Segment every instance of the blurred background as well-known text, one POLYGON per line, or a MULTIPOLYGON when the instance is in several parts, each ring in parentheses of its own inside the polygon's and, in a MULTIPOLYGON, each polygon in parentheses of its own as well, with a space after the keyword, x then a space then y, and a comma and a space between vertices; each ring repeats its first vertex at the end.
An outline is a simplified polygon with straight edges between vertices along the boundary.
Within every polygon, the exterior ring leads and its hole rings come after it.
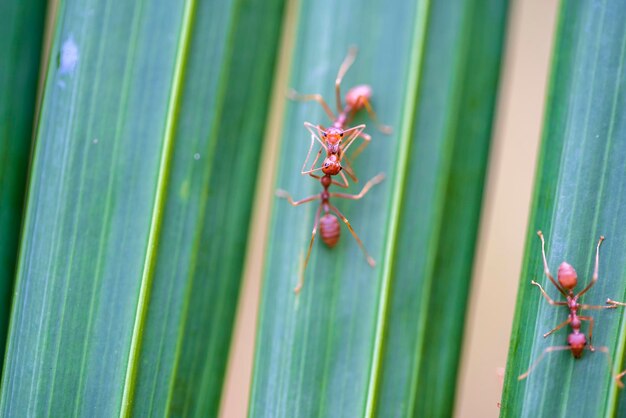
MULTIPOLYGON (((498 416, 503 371, 507 353, 521 264, 536 157, 540 137, 545 98, 545 91, 556 19, 557 0, 519 0, 511 2, 508 30, 490 163, 468 314, 455 409, 455 417, 485 417, 498 416)), ((272 177, 260 177, 265 182, 257 188, 259 194, 250 233, 247 262, 220 412, 221 417, 244 417, 247 413, 261 277, 263 248, 270 205, 272 177)), ((269 125, 265 136, 268 142, 262 160, 272 166, 271 149, 277 145, 271 140, 279 136, 270 134, 278 127, 269 125)), ((275 90, 272 107, 284 106, 284 93, 287 86, 281 84, 275 90)), ((287 10, 286 22, 288 26, 294 10, 287 10)), ((289 47, 287 38, 281 47, 282 55, 289 47)), ((288 80, 286 74, 278 80, 288 80)))

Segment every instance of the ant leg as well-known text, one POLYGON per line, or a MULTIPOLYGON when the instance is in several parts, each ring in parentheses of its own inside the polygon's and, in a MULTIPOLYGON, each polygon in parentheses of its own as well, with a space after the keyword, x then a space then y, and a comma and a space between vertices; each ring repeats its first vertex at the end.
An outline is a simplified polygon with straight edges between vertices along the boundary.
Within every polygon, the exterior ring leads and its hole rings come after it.
MULTIPOLYGON (((607 359, 607 363, 610 375, 611 374, 613 374, 613 362, 608 347, 604 346, 600 347, 597 347, 596 350, 605 354, 607 359)), ((614 376, 614 378, 619 388, 623 388, 624 386, 620 379, 626 374, 626 370, 614 376)))
POLYGON ((343 161, 345 161, 345 165, 343 166, 342 167, 348 175, 353 181, 354 183, 358 183, 358 179, 354 173, 354 171, 350 162, 348 158, 347 157, 343 157, 343 161))
POLYGON ((320 137, 320 136, 324 131, 324 129, 319 125, 314 125, 307 121, 305 121, 304 124, 305 127, 311 134, 320 144, 328 153, 327 145, 324 142, 320 137))
POLYGON ((366 133, 362 132, 357 135, 361 137, 365 140, 364 141, 356 150, 353 154, 352 157, 354 159, 368 146, 371 141, 371 136, 366 133))
POLYGON ((316 211, 315 220, 309 246, 307 252, 305 260, 298 283, 294 289, 294 293, 298 294, 300 291, 304 283, 304 277, 306 269, 310 256, 312 248, 316 234, 321 212, 322 206, 321 203, 316 211))
POLYGON ((371 136, 363 132, 366 126, 362 124, 343 132, 346 132, 354 129, 355 131, 347 140, 344 147, 342 147, 342 152, 346 153, 350 146, 354 143, 356 139, 360 137, 365 140, 357 149, 350 158, 353 160, 357 158, 358 156, 365 148, 371 141, 371 136))
POLYGON ((548 266, 545 251, 545 243, 542 231, 538 230, 536 234, 540 237, 542 245, 542 253, 544 268, 544 273, 564 297, 567 297, 567 294, 563 288, 556 282, 554 278, 551 274, 548 266))
POLYGON ((363 252, 366 258, 368 263, 371 267, 375 267, 375 260, 369 255, 362 242, 356 233, 353 229, 346 217, 335 207, 329 203, 330 209, 338 215, 346 225, 353 236, 357 242, 357 243, 363 252))
POLYGON ((301 171, 301 174, 304 175, 309 174, 314 172, 319 171, 323 169, 323 167, 320 167, 306 171, 301 171))
POLYGON ((343 171, 340 171, 340 177, 342 178, 343 182, 343 184, 336 182, 334 183, 337 185, 343 188, 347 188, 349 187, 349 183, 343 171))
POLYGON ((607 303, 613 305, 614 307, 621 306, 626 306, 626 303, 622 302, 615 301, 609 298, 607 299, 607 303))
POLYGON ((315 144, 315 138, 313 134, 311 137, 311 143, 305 160, 301 169, 301 174, 305 174, 311 171, 317 162, 322 152, 322 148, 320 148, 313 163, 312 163, 310 171, 306 172, 305 173, 305 168, 307 164, 310 157, 311 152, 313 148, 314 142, 315 144))
POLYGON ((576 295, 576 297, 580 297, 581 296, 585 293, 596 283, 598 279, 599 259, 599 249, 604 239, 605 239, 604 236, 600 236, 596 249, 596 253, 595 266, 593 276, 591 282, 582 290, 576 295))
POLYGON ((620 303, 616 303, 610 299, 607 299, 607 303, 609 303, 609 305, 594 305, 580 304, 579 306, 581 310, 592 310, 611 309, 615 309, 619 306, 616 305, 620 303))
POLYGON ((318 94, 311 94, 303 95, 299 93, 293 89, 289 89, 287 93, 287 97, 291 100, 304 102, 309 101, 315 101, 319 103, 323 108, 327 115, 329 116, 330 120, 335 120, 336 118, 334 114, 324 99, 322 95, 318 94))
POLYGON ((568 319, 557 326, 555 328, 544 334, 543 335, 544 338, 548 337, 550 335, 566 326, 571 323, 571 319, 568 318, 568 319))
POLYGON ((313 195, 298 201, 294 201, 290 194, 284 190, 280 189, 279 188, 276 192, 276 196, 278 197, 287 199, 289 203, 293 206, 298 206, 302 204, 307 203, 320 198, 320 195, 313 195))
POLYGON ((625 374, 626 376, 626 369, 615 376, 615 377, 616 382, 621 389, 622 387, 623 389, 624 385, 621 381, 621 379, 625 374))
POLYGON ((355 46, 351 46, 348 51, 348 53, 344 59, 340 67, 336 78, 335 85, 337 112, 341 114, 342 108, 340 89, 340 85, 344 76, 353 63, 356 57, 357 53, 357 49, 355 46))
POLYGON ((589 323, 589 347, 590 351, 595 351, 595 348, 593 347, 592 340, 592 335, 594 324, 594 319, 590 316, 579 316, 580 321, 588 321, 589 323))
POLYGON ((378 130, 384 134, 389 135, 393 132, 391 126, 387 125, 381 124, 368 99, 362 96, 362 103, 366 109, 369 115, 372 120, 376 125, 378 130))
POLYGON ((537 286, 540 290, 542 294, 548 302, 550 305, 559 306, 567 306, 567 302, 561 301, 555 301, 549 297, 549 296, 546 291, 545 291, 541 285, 533 280, 531 280, 531 284, 537 286))
POLYGON ((361 135, 366 126, 365 124, 361 124, 348 129, 344 131, 344 134, 348 133, 346 132, 351 132, 350 136, 349 136, 344 145, 341 150, 345 153, 356 139, 357 137, 361 136, 363 135, 361 135))
POLYGON ((538 357, 527 371, 518 377, 518 380, 522 380, 526 378, 545 356, 547 354, 555 351, 559 351, 570 350, 570 346, 552 346, 546 348, 539 357, 538 357))
POLYGON ((383 181, 385 177, 384 173, 379 173, 378 175, 371 179, 364 185, 363 189, 359 193, 355 195, 351 194, 339 193, 330 193, 330 196, 333 197, 348 199, 355 200, 361 199, 373 186, 378 184, 383 181))

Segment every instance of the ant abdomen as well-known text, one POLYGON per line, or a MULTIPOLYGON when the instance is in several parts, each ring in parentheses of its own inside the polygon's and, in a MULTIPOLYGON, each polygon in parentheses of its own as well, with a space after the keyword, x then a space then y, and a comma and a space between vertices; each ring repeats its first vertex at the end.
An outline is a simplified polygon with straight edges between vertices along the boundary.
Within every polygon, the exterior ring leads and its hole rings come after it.
POLYGON ((338 242, 340 237, 340 225, 338 220, 333 214, 328 213, 320 218, 320 234, 323 241, 327 246, 331 248, 335 246, 338 242))
POLYGON ((350 89, 347 93, 345 97, 346 104, 356 110, 361 109, 365 104, 365 102, 370 100, 372 95, 372 88, 368 85, 359 85, 350 89))
POLYGON ((577 284, 577 274, 575 269, 571 265, 566 262, 562 262, 558 269, 557 275, 557 279, 560 284, 564 288, 568 290, 575 288, 577 284))
POLYGON ((567 341, 572 353, 575 358, 581 358, 584 349, 587 344, 586 336, 582 333, 572 332, 574 333, 569 334, 567 341))

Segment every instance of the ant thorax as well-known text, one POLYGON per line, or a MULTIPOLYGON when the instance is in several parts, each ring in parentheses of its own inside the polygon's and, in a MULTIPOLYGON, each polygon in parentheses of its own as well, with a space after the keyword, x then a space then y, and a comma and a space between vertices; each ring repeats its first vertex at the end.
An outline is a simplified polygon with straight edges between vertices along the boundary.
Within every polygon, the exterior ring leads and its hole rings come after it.
POLYGON ((578 310, 579 308, 579 304, 576 297, 573 294, 571 290, 570 289, 570 294, 567 298, 567 305, 570 310, 578 310))

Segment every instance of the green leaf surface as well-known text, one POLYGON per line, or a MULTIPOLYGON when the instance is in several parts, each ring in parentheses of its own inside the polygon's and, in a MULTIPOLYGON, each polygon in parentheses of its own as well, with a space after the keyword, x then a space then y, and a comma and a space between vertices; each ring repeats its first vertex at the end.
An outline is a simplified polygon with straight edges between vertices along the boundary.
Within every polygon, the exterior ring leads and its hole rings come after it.
POLYGON ((3 416, 29 415, 78 416, 205 416, 217 413, 243 263, 249 218, 281 24, 283 0, 235 0, 227 2, 118 1, 62 1, 55 29, 52 60, 48 74, 31 175, 24 232, 0 403, 3 416))
MULTIPOLYGON (((342 2, 340 7, 325 1, 302 1, 289 85, 302 93, 321 93, 334 104, 333 78, 349 45, 359 45, 359 56, 345 78, 343 93, 356 84, 372 84, 373 105, 382 121, 393 126, 394 134, 384 137, 363 114, 354 123, 366 122, 374 140, 354 164, 361 183, 350 188, 355 193, 378 172, 385 172, 388 178, 359 201, 335 201, 378 263, 372 270, 345 227, 340 243, 331 250, 316 242, 300 295, 293 295, 311 234, 316 203, 293 208, 283 200, 275 200, 267 256, 255 360, 250 416, 432 416, 450 411, 458 358, 458 344, 437 341, 436 349, 427 347, 433 338, 460 340, 486 161, 502 40, 506 3, 497 1, 456 1, 452 11, 435 2, 394 1, 342 2), (433 378, 440 385, 421 397, 434 373, 443 374, 433 378), (449 295, 456 304, 443 300, 449 295)), ((319 182, 298 174, 309 145, 309 136, 302 126, 303 121, 328 125, 327 117, 317 104, 290 103, 287 107, 277 175, 277 187, 288 191, 297 199, 322 191, 319 182)))
POLYGON ((0 407, 4 416, 20 414, 68 416, 94 414, 112 416, 124 410, 122 399, 132 386, 133 354, 130 346, 136 347, 139 334, 135 327, 149 279, 149 265, 158 227, 159 195, 164 191, 165 156, 171 143, 171 129, 176 68, 180 66, 179 47, 184 19, 183 7, 169 2, 138 2, 92 1, 64 1, 59 8, 34 154, 3 379, 0 407))
POLYGON ((461 350, 474 253, 499 75, 508 2, 497 0, 468 0, 456 2, 454 8, 444 2, 433 2, 431 6, 418 96, 404 185, 401 195, 400 214, 390 269, 392 278, 385 321, 385 348, 380 370, 378 416, 405 416, 428 417, 452 416, 458 363, 461 350))
POLYGON ((0 3, 0 48, 3 58, 0 67, 0 242, 0 353, 4 354, 5 340, 11 303, 11 292, 15 275, 15 271, 23 204, 25 195, 28 164, 32 140, 33 119, 35 112, 35 106, 46 4, 45 0, 8 0, 0 3))
POLYGON ((229 2, 199 2, 195 8, 179 109, 179 119, 175 135, 168 195, 144 331, 133 416, 213 416, 217 414, 243 265, 249 216, 252 204, 276 53, 278 37, 281 31, 283 0, 238 0, 229 2))
MULTIPOLYGON (((624 57, 626 53, 626 4, 618 1, 602 1, 585 2, 563 1, 561 6, 548 103, 523 267, 508 359, 501 413, 503 417, 575 416, 598 417, 624 416, 624 393, 618 391, 610 373, 606 356, 599 350, 593 353, 586 350, 581 359, 574 359, 568 350, 548 353, 525 381, 517 380, 548 346, 565 346, 569 327, 544 339, 541 335, 567 319, 567 308, 549 305, 529 282, 535 280, 543 284, 550 295, 556 299, 562 298, 543 274, 540 241, 535 232, 540 229, 545 233, 548 265, 555 275, 561 262, 566 261, 577 269, 580 290, 592 277, 596 241, 603 234, 606 238, 600 253, 599 281, 581 300, 586 304, 603 304, 607 297, 623 301, 626 287, 626 231, 624 227, 626 216, 626 179, 624 165, 626 158, 626 127, 623 116, 626 110, 624 57)), ((613 371, 622 370, 626 339, 623 308, 616 311, 586 311, 595 319, 593 345, 606 347, 614 360, 613 371)), ((588 324, 583 324, 582 331, 588 334, 588 324)))

